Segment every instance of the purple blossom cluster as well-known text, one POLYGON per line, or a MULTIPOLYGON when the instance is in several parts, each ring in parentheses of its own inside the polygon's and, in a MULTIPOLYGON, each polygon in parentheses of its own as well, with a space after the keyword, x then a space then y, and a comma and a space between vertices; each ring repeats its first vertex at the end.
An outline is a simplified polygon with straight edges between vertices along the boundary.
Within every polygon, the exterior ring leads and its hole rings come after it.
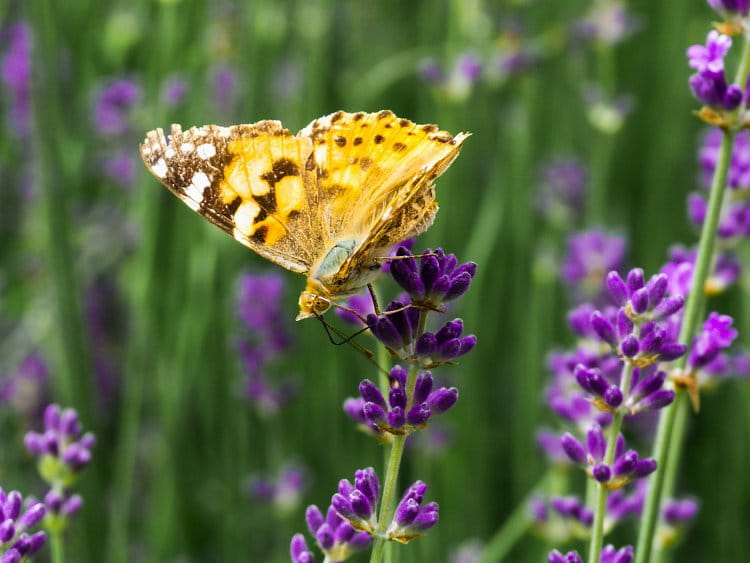
MULTIPOLYGON (((340 480, 337 491, 333 496, 325 517, 317 506, 311 505, 307 508, 306 517, 308 528, 328 561, 343 561, 355 553, 370 546, 378 528, 377 509, 380 487, 379 480, 373 468, 356 470, 353 484, 347 479, 340 480)), ((438 521, 439 507, 435 502, 424 503, 424 495, 428 486, 418 480, 406 490, 397 506, 392 520, 385 533, 389 540, 407 543, 433 527, 438 521)), ((290 549, 292 563, 307 563, 315 560, 301 533, 292 537, 290 549)))
POLYGON ((282 307, 284 286, 283 279, 277 274, 255 274, 247 273, 240 276, 237 286, 237 314, 242 324, 242 331, 238 339, 238 347, 246 375, 245 393, 259 413, 266 416, 276 414, 297 395, 299 384, 291 379, 274 381, 266 374, 269 363, 291 347, 291 340, 284 325, 282 307))
POLYGON ((73 476, 85 467, 91 461, 91 450, 95 444, 94 434, 88 433, 84 434, 77 413, 74 409, 61 409, 57 404, 51 404, 44 411, 44 431, 40 433, 32 431, 28 432, 25 437, 25 444, 28 451, 39 458, 42 465, 49 465, 50 472, 42 471, 43 477, 50 483, 67 485, 73 476))
POLYGON ((694 45, 688 48, 687 53, 690 67, 697 71, 690 77, 689 83, 692 90, 697 99, 707 106, 720 111, 732 111, 738 108, 742 102, 745 94, 741 86, 734 84, 728 84, 725 74, 724 59, 732 44, 732 39, 728 36, 722 34, 715 30, 711 30, 707 36, 705 45, 694 45))
POLYGON ((286 514, 296 508, 308 486, 307 472, 302 468, 292 464, 282 466, 277 475, 254 474, 249 478, 249 492, 253 498, 270 505, 281 514, 286 514))
MULTIPOLYGON (((392 300, 381 315, 370 313, 365 318, 366 324, 374 337, 387 347, 391 355, 403 361, 427 368, 433 368, 469 353, 476 344, 476 335, 463 335, 463 323, 459 318, 449 321, 436 331, 426 331, 422 320, 429 310, 443 312, 442 305, 463 295, 469 288, 476 273, 476 264, 472 262, 459 264, 454 254, 446 254, 440 247, 434 251, 427 249, 418 260, 406 247, 400 247, 390 267, 390 275, 407 293, 409 298, 392 300)), ((361 303, 354 303, 355 307, 363 308, 361 303)))
MULTIPOLYGON (((634 550, 632 546, 627 546, 618 550, 613 545, 609 544, 602 549, 598 563, 632 563, 634 556, 634 550)), ((580 555, 575 551, 571 551, 565 554, 563 554, 557 550, 553 550, 548 556, 547 563, 585 563, 580 555)))
POLYGON ((48 365, 38 353, 31 353, 22 359, 12 373, 0 381, 0 403, 9 405, 28 416, 36 416, 41 412, 44 397, 47 393, 47 386, 50 376, 48 365))
POLYGON ((714 9, 722 15, 731 17, 734 16, 740 16, 747 15, 750 11, 750 1, 746 0, 708 0, 708 4, 714 9))
POLYGON ((538 212, 554 225, 563 228, 571 224, 580 217, 583 209, 584 198, 588 181, 588 171, 578 158, 570 156, 558 156, 545 163, 540 169, 535 205, 538 212))
POLYGON ((656 461, 651 458, 640 458, 635 450, 625 450, 625 443, 621 433, 618 437, 614 453, 614 461, 610 466, 604 461, 607 448, 607 443, 602 427, 592 426, 587 433, 585 445, 568 432, 561 437, 561 445, 572 462, 582 467, 590 477, 611 489, 618 489, 633 480, 646 477, 656 469, 656 461))
POLYGON ((618 270, 623 264, 626 247, 626 242, 623 237, 609 234, 596 230, 579 232, 568 239, 568 248, 561 267, 561 273, 563 280, 571 286, 576 300, 585 300, 600 301, 602 293, 602 280, 606 273, 613 270, 618 270))
POLYGON ((407 390, 407 371, 398 365, 391 369, 389 377, 390 387, 387 401, 377 385, 366 378, 359 386, 360 398, 351 398, 344 402, 344 409, 351 418, 369 428, 378 435, 385 431, 391 434, 408 434, 427 425, 433 415, 440 415, 453 407, 458 399, 458 390, 454 387, 449 388, 443 387, 435 388, 432 374, 428 371, 420 372, 417 376, 411 396, 407 390))
POLYGON ((29 497, 24 500, 21 494, 17 491, 4 492, 0 487, 0 563, 19 563, 34 555, 43 547, 46 541, 46 534, 42 531, 30 533, 32 529, 41 523, 47 510, 44 504, 29 497))
POLYGON ((31 79, 31 56, 32 44, 31 31, 27 22, 19 22, 0 32, 0 38, 5 48, 0 61, 0 76, 9 96, 8 114, 8 121, 19 136, 26 136, 30 131, 31 79))
POLYGON ((75 484, 81 471, 88 465, 91 459, 91 451, 95 444, 95 437, 91 432, 84 433, 77 413, 73 408, 62 409, 56 404, 49 404, 44 411, 44 432, 29 431, 25 436, 25 444, 28 451, 38 458, 38 469, 41 476, 51 488, 44 499, 47 511, 47 524, 60 529, 64 528, 69 518, 81 508, 84 500, 78 495, 70 493, 70 487, 75 484))

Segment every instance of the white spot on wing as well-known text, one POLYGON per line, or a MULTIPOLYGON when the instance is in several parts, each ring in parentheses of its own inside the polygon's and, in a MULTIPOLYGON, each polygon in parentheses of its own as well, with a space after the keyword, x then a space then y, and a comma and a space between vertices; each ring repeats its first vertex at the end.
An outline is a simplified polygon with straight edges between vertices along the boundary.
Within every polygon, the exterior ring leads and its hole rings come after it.
POLYGON ((204 159, 208 159, 212 157, 216 154, 216 150, 215 146, 209 143, 205 143, 197 147, 197 153, 200 158, 204 159))
POLYGON ((187 154, 193 151, 195 147, 194 147, 193 143, 185 142, 187 143, 182 143, 180 147, 181 152, 187 154))
POLYGON ((168 168, 164 158, 160 158, 151 168, 154 173, 160 178, 166 178, 168 168))
POLYGON ((165 150, 165 157, 169 159, 173 158, 175 154, 175 152, 173 148, 170 147, 165 150))
POLYGON ((183 202, 194 211, 198 211, 200 207, 200 203, 202 200, 202 194, 198 191, 196 187, 191 184, 185 189, 185 194, 187 197, 182 198, 183 202))
POLYGON ((210 186, 210 181, 207 175, 203 172, 196 172, 192 178, 192 183, 197 189, 202 190, 210 186))
POLYGON ((253 221, 260 211, 260 207, 252 200, 246 200, 238 207, 234 216, 234 220, 236 227, 236 231, 238 231, 245 236, 249 236, 253 233, 254 229, 253 221))

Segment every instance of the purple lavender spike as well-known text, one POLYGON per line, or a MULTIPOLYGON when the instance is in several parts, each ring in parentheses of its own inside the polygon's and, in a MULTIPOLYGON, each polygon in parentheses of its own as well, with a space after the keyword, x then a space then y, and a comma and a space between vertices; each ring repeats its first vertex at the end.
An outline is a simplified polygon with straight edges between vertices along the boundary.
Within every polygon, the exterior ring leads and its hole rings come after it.
POLYGON ((413 405, 418 405, 424 402, 431 392, 434 384, 432 374, 428 371, 418 373, 415 385, 412 401, 413 405))
POLYGON ((431 412, 437 414, 442 414, 454 406, 458 399, 458 392, 457 388, 453 387, 449 389, 445 388, 441 388, 431 393, 426 402, 430 408, 431 412))
POLYGON ((358 490, 354 490, 349 496, 349 501, 354 513, 362 519, 369 520, 372 516, 372 507, 366 495, 362 492, 358 490))
POLYGON ((437 339, 435 334, 430 332, 425 332, 418 338, 415 348, 416 354, 422 356, 433 356, 437 352, 438 344, 437 339))
POLYGON ((658 306, 662 301, 666 293, 669 282, 669 278, 665 273, 653 275, 647 284, 646 288, 648 292, 648 298, 651 309, 658 306))
POLYGON ((617 305, 620 306, 624 305, 628 301, 629 292, 627 286, 620 276, 617 271, 610 271, 606 278, 606 286, 608 291, 617 305))
POLYGON ((632 308, 635 313, 640 315, 644 313, 648 310, 649 306, 649 294, 648 289, 644 287, 634 292, 631 296, 630 301, 632 308))
POLYGON ((387 410, 387 404, 379 388, 372 381, 365 379, 359 384, 359 390, 362 397, 366 402, 374 403, 381 407, 382 409, 387 410))
POLYGON ((311 533, 311 534, 315 535, 318 529, 322 526, 325 521, 324 517, 319 508, 315 505, 309 505, 306 510, 306 522, 311 533))
POLYGON ((409 424, 416 426, 421 426, 427 423, 431 415, 431 411, 429 405, 426 403, 420 403, 422 404, 416 405, 409 410, 406 418, 409 424))
POLYGON ((623 355, 629 358, 636 356, 640 350, 640 344, 637 337, 633 335, 629 335, 624 338, 620 345, 620 349, 623 355))
POLYGON ((604 394, 604 399, 608 406, 613 408, 617 408, 623 401, 623 395, 620 389, 615 386, 611 386, 604 394))
POLYGON ((373 422, 377 424, 383 424, 386 420, 386 412, 380 405, 370 402, 366 402, 363 407, 363 412, 367 420, 373 422))
POLYGON ((606 440, 601 426, 597 425, 593 425, 587 432, 587 448, 589 453, 595 460, 599 461, 603 460, 606 450, 606 440))
POLYGON ((611 471, 610 467, 605 464, 598 464, 593 467, 592 474, 595 480, 602 483, 610 480, 611 476, 611 471))
POLYGON ((613 471, 616 476, 626 475, 632 473, 635 468, 638 461, 638 454, 634 450, 630 450, 616 459, 613 466, 613 471))
POLYGON ((643 270, 640 268, 634 268, 628 272, 626 280, 626 284, 631 295, 635 292, 644 287, 645 283, 643 270))
POLYGON ((604 317, 600 311, 595 311, 591 316, 591 326, 600 339, 608 343, 612 346, 616 346, 617 340, 614 327, 609 320, 604 317))
POLYGON ((562 446, 565 452, 572 461, 579 464, 586 464, 586 451, 583 445, 570 433, 565 433, 560 440, 562 446))
POLYGON ((387 421, 389 426, 396 429, 400 428, 405 424, 406 420, 406 416, 403 409, 400 407, 395 407, 387 413, 387 421))

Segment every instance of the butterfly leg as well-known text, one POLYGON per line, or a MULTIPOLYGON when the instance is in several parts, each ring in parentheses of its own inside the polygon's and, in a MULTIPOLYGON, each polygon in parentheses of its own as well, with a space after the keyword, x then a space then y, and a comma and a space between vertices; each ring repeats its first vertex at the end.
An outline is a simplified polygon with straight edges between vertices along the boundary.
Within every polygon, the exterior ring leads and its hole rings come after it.
POLYGON ((367 287, 369 292, 372 300, 374 311, 377 316, 380 316, 381 314, 376 292, 372 284, 368 282, 367 287))
POLYGON ((423 253, 425 254, 411 255, 412 254, 401 256, 395 256, 379 257, 373 259, 379 261, 392 261, 399 260, 416 258, 433 257, 438 257, 438 254, 434 253, 423 253))

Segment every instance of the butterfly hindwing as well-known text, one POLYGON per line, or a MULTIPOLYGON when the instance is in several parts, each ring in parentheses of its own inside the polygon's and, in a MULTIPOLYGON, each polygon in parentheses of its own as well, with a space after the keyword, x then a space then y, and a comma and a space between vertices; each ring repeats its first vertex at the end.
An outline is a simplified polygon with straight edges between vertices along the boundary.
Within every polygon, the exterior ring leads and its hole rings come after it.
POLYGON ((324 242, 313 215, 315 210, 308 198, 310 183, 314 184, 314 173, 304 168, 312 147, 309 139, 295 137, 277 121, 262 121, 254 124, 225 127, 210 125, 192 128, 183 132, 178 125, 173 125, 170 137, 166 139, 161 129, 150 132, 141 148, 142 157, 150 171, 169 189, 189 206, 244 244, 268 259, 295 272, 306 274, 324 242))

